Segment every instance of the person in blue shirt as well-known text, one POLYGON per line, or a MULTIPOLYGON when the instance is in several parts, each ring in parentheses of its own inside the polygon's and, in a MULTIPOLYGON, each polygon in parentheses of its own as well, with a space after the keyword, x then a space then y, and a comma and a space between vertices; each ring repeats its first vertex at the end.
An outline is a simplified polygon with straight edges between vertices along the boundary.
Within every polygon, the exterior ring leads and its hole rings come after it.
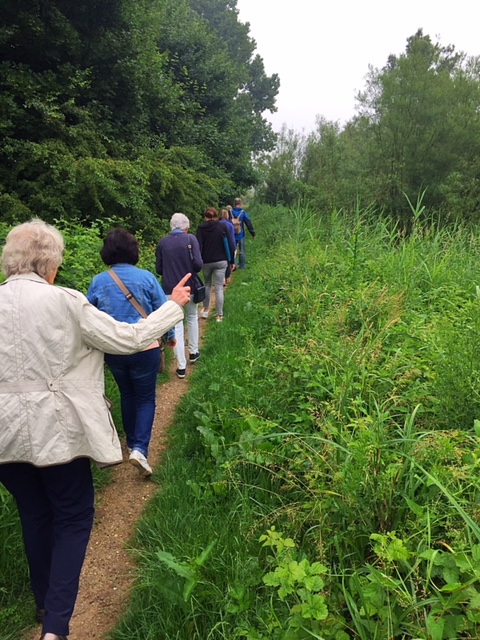
MULTIPOLYGON (((121 399, 121 411, 130 463, 135 466, 143 477, 148 477, 153 473, 147 459, 156 406, 156 391, 157 375, 162 354, 158 340, 141 352, 129 355, 121 355, 105 354, 105 361, 112 373, 119 388, 121 399)), ((105 238, 100 254, 104 263, 113 269, 147 314, 151 313, 167 302, 167 298, 157 279, 151 272, 135 267, 139 259, 139 247, 137 239, 125 229, 118 228, 109 232, 105 238)), ((136 323, 143 317, 128 299, 107 270, 94 277, 87 293, 88 300, 95 306, 118 320, 132 324, 136 323)), ((175 342, 173 328, 166 335, 168 346, 173 349, 175 342)))
POLYGON ((239 265, 240 269, 246 269, 246 248, 245 225, 254 240, 256 234, 252 223, 248 213, 243 208, 243 203, 241 198, 236 198, 234 201, 234 206, 231 213, 232 214, 231 221, 236 227, 235 234, 235 238, 237 250, 237 256, 239 259, 239 265))

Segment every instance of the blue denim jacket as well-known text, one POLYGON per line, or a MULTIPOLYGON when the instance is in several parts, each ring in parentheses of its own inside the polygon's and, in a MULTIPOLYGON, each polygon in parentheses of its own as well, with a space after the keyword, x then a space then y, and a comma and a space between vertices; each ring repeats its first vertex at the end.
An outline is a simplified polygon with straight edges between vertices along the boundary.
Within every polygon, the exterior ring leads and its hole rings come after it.
MULTIPOLYGON (((118 320, 133 324, 139 321, 142 317, 120 289, 109 273, 105 271, 94 277, 87 293, 88 300, 95 306, 118 320)), ((167 301, 166 295, 155 276, 150 272, 126 263, 120 263, 113 266, 114 270, 148 315, 167 301)), ((167 340, 174 339, 174 328, 165 335, 167 340)))

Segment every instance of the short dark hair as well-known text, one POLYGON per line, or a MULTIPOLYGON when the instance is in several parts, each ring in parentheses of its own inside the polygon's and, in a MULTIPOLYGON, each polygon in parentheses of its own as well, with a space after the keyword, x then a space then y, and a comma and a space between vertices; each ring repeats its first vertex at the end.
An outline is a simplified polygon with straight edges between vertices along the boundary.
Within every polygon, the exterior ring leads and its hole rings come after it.
POLYGON ((235 198, 234 203, 235 206, 240 205, 243 203, 242 199, 240 198, 235 198))
POLYGON ((139 258, 139 248, 137 239, 129 232, 125 229, 121 228, 117 228, 110 231, 105 238, 103 246, 100 252, 101 257, 104 263, 108 266, 120 263, 125 263, 133 265, 137 265, 139 258))
POLYGON ((218 219, 218 212, 215 208, 211 207, 212 208, 207 208, 204 215, 207 220, 218 219))

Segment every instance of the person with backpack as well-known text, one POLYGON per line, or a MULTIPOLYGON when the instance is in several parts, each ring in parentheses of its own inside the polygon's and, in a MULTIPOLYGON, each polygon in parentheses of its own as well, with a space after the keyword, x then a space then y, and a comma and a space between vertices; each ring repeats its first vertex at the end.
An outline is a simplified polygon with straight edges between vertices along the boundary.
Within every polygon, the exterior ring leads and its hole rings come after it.
POLYGON ((248 213, 243 208, 243 203, 241 198, 236 198, 234 201, 234 206, 231 213, 232 214, 231 221, 234 226, 236 247, 237 247, 237 254, 239 257, 239 269, 246 269, 246 246, 245 225, 253 238, 257 237, 252 223, 248 213))

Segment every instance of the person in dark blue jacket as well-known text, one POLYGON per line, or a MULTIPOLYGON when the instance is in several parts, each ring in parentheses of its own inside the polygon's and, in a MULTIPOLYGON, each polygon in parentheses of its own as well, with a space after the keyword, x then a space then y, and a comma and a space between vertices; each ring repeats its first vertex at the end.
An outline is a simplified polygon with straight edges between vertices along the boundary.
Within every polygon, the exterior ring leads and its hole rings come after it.
MULTIPOLYGON (((190 225, 188 217, 182 213, 174 213, 170 221, 171 233, 160 240, 156 250, 156 272, 162 276, 162 286, 168 297, 179 280, 188 273, 199 272, 203 266, 203 262, 197 238, 189 233, 190 225), (181 278, 177 278, 178 274, 182 274, 181 278)), ((185 308, 188 336, 189 363, 193 364, 200 357, 199 346, 199 333, 197 304, 193 302, 193 295, 185 308)), ((174 352, 177 362, 176 375, 180 378, 185 378, 187 362, 185 352, 185 340, 184 325, 183 320, 175 326, 175 335, 176 341, 174 352)), ((193 285, 190 280, 189 286, 193 285)))
POLYGON ((245 225, 253 238, 257 237, 249 215, 243 208, 243 203, 241 198, 236 198, 234 201, 234 206, 231 213, 232 215, 231 220, 235 228, 235 237, 237 252, 237 256, 239 256, 239 265, 240 269, 246 269, 246 248, 245 225))

